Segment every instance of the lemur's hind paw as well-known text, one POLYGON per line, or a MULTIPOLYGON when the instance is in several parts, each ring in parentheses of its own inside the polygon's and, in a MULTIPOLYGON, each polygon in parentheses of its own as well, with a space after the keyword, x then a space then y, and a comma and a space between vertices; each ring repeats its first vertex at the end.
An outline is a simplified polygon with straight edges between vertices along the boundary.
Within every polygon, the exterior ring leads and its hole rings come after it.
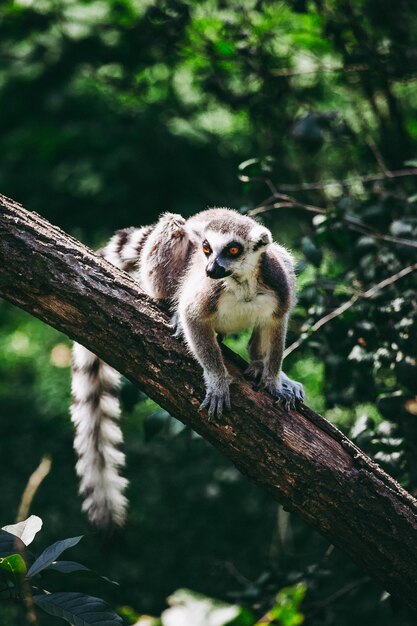
POLYGON ((304 402, 304 390, 302 384, 287 377, 285 373, 281 372, 278 385, 278 392, 277 403, 282 404, 286 410, 291 410, 295 408, 297 402, 304 402))
POLYGON ((264 365, 262 360, 255 360, 250 363, 244 372, 245 377, 254 382, 259 383, 262 377, 264 369, 264 365))
POLYGON ((302 402, 304 399, 304 393, 303 386, 299 383, 290 379, 282 372, 278 380, 267 380, 260 383, 259 387, 264 389, 273 396, 276 404, 280 404, 287 410, 293 410, 298 402, 302 402))

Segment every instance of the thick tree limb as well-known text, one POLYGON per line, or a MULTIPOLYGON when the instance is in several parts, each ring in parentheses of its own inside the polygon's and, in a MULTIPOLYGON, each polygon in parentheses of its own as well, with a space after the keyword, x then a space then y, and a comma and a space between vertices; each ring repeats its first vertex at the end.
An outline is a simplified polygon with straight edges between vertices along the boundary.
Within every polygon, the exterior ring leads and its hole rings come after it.
POLYGON ((225 349, 227 365, 239 382, 232 387, 233 412, 220 421, 209 422, 205 413, 199 414, 198 407, 204 392, 200 368, 187 353, 183 344, 174 338, 167 317, 139 288, 131 278, 37 215, 26 211, 16 203, 0 195, 0 295, 83 344, 119 370, 174 416, 197 431, 230 458, 241 471, 339 547, 386 589, 417 611, 417 502, 333 426, 305 406, 289 413, 275 406, 268 395, 255 391, 242 377, 242 361, 225 349))

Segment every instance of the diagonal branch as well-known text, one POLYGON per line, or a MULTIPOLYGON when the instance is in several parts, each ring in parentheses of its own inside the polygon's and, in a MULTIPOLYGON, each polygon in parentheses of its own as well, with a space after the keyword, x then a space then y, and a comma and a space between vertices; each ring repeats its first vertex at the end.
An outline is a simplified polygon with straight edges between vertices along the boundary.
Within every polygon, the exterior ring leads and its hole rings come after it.
POLYGON ((337 429, 305 406, 289 413, 274 405, 270 396, 254 390, 242 377, 242 361, 228 350, 224 350, 228 368, 239 381, 232 389, 233 411, 221 421, 209 422, 206 414, 197 412, 204 391, 200 368, 188 354, 183 344, 174 338, 167 317, 139 288, 132 278, 95 255, 81 244, 35 214, 26 211, 16 203, 0 195, 0 295, 80 342, 118 369, 173 415, 198 432, 220 450, 247 476, 315 528, 346 553, 385 588, 417 611, 417 503, 406 491, 359 450, 337 429))

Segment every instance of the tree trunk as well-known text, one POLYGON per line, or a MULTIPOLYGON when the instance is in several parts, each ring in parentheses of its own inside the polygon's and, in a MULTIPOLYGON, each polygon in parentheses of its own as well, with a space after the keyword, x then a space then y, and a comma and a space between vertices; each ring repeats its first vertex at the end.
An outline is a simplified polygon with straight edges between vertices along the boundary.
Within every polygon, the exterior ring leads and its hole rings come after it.
POLYGON ((28 212, 14 202, 0 195, 0 295, 86 346, 129 378, 171 414, 198 432, 226 455, 243 473, 338 546, 386 589, 417 611, 417 502, 330 423, 303 405, 290 413, 275 405, 267 393, 257 392, 242 377, 243 361, 229 350, 224 349, 227 367, 238 380, 232 387, 232 412, 220 420, 209 422, 206 412, 199 413, 198 408, 204 393, 201 368, 187 352, 182 342, 173 337, 168 318, 131 278, 37 215, 28 212))

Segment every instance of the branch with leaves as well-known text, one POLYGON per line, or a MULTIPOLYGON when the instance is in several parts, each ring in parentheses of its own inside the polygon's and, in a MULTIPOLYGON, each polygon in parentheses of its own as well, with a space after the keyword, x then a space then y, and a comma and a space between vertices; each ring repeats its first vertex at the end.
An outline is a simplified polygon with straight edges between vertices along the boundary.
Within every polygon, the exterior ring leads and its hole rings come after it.
POLYGON ((37 624, 37 620, 33 609, 35 605, 53 616, 62 618, 74 626, 81 625, 85 626, 102 624, 119 626, 124 623, 121 617, 106 603, 101 599, 76 592, 51 592, 45 589, 42 577, 45 572, 52 571, 68 574, 79 571, 88 572, 93 576, 98 576, 82 564, 73 561, 57 560, 64 551, 77 545, 82 537, 74 537, 59 541, 46 548, 37 558, 27 549, 42 526, 42 519, 32 514, 29 518, 16 524, 5 526, 0 530, 0 579, 5 585, 4 589, 0 589, 0 598, 25 601, 29 593, 31 602, 31 610, 28 614, 28 623, 37 624))
POLYGON ((306 332, 301 335, 299 339, 286 348, 284 355, 287 356, 297 349, 309 338, 323 326, 337 317, 341 315, 350 308, 361 298, 371 298, 377 293, 383 289, 393 284, 400 279, 417 270, 417 262, 404 268, 390 277, 388 277, 365 291, 356 293, 347 301, 342 304, 329 313, 317 320, 306 332))

